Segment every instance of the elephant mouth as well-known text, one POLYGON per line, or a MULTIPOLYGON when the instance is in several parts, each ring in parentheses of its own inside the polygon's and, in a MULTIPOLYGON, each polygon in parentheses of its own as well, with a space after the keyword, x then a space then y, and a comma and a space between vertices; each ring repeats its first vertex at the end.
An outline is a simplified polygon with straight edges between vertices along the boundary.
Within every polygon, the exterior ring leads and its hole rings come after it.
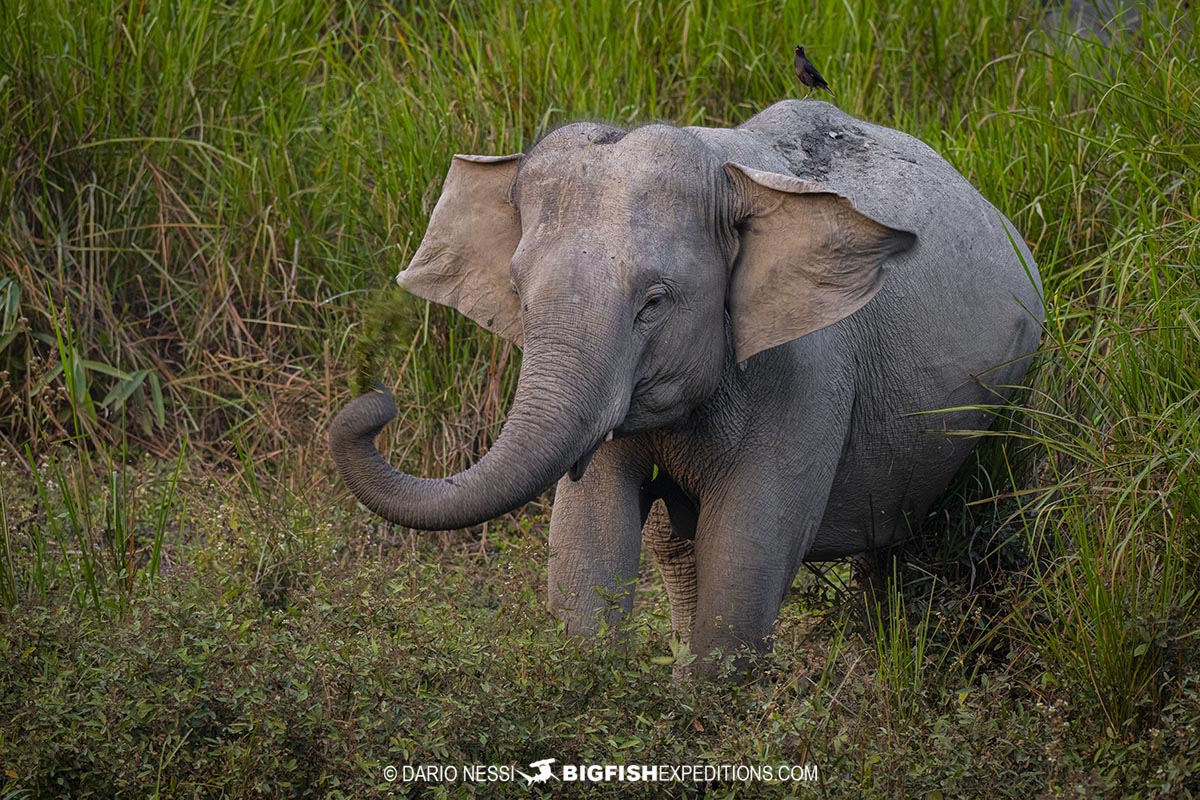
POLYGON ((583 477, 590 462, 598 449, 605 443, 613 439, 613 431, 609 431, 603 438, 588 449, 585 452, 579 459, 574 462, 568 471, 568 475, 572 482, 577 482, 583 477))

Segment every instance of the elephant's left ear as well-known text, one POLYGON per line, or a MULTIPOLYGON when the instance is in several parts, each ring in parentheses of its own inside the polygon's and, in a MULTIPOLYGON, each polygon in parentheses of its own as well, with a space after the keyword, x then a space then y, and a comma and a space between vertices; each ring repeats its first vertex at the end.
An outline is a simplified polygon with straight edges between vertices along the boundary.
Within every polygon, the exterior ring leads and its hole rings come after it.
POLYGON ((453 307, 483 327, 521 346, 523 337, 520 301, 512 287, 511 260, 521 236, 521 223, 511 195, 522 154, 502 156, 456 155, 453 159, 439 199, 431 215, 425 236, 410 265, 397 276, 397 282, 412 293, 429 301, 453 307))
POLYGON ((917 240, 913 233, 888 227, 859 212, 847 198, 793 176, 761 171, 729 162, 724 166, 735 187, 741 241, 727 300, 731 316, 737 361, 741 362, 759 352, 836 323, 864 306, 882 288, 885 261, 911 248, 917 240))

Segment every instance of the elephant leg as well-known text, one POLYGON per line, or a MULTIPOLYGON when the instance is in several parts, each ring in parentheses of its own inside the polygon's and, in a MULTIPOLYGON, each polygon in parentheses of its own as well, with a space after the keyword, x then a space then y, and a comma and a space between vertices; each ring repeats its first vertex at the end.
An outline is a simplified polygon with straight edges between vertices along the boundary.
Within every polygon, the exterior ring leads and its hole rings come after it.
POLYGON ((689 641, 696 609, 696 593, 697 581, 694 542, 686 538, 672 538, 672 524, 664 502, 658 500, 652 506, 642 531, 643 540, 655 559, 663 578, 670 604, 673 632, 683 642, 689 641))
POLYGON ((639 439, 624 439, 606 442, 595 454, 581 479, 576 482, 565 476, 558 482, 551 517, 549 543, 548 594, 551 611, 565 622, 568 634, 579 637, 592 637, 600 631, 602 624, 615 625, 631 611, 640 557, 643 514, 640 499, 640 486, 650 465, 639 439))
POLYGON ((695 545, 697 569, 697 604, 691 643, 692 650, 698 657, 692 670, 708 677, 717 677, 722 665, 712 656, 736 656, 735 667, 740 674, 747 665, 738 651, 746 649, 760 653, 769 648, 769 641, 782 601, 800 563, 799 547, 786 547, 782 553, 778 548, 785 537, 777 525, 758 522, 753 530, 730 515, 718 514, 702 520, 695 545))
MULTIPOLYGON (((699 656, 692 670, 711 677, 719 673, 720 664, 707 657, 715 650, 728 657, 743 647, 759 653, 768 649, 779 609, 819 528, 832 482, 833 465, 826 469, 811 466, 775 480, 760 470, 749 470, 739 479, 735 479, 724 496, 706 507, 702 501, 695 545, 697 580, 697 604, 691 642, 691 651, 699 656)), ((738 655, 733 665, 738 673, 743 672, 748 662, 738 655)))

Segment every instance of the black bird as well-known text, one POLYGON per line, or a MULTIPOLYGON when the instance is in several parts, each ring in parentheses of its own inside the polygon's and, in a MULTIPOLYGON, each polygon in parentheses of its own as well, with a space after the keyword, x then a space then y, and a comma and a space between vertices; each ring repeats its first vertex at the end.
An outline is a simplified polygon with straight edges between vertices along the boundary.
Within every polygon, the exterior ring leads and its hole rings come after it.
POLYGON ((825 80, 813 65, 807 58, 803 46, 796 46, 794 64, 795 73, 802 83, 811 88, 822 89, 834 96, 825 80))

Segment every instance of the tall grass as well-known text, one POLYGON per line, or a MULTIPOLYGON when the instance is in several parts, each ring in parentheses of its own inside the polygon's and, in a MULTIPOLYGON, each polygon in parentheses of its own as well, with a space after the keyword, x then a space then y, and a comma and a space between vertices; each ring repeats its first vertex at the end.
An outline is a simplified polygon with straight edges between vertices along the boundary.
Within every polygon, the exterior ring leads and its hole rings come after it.
MULTIPOLYGON (((919 135, 1013 219, 1032 247, 1046 285, 1047 331, 1023 407, 980 457, 992 471, 975 477, 974 511, 1027 543, 1033 562, 1014 607, 997 619, 1041 670, 1086 696, 1114 740, 1134 737, 1171 705, 1194 661, 1200 516, 1200 192, 1200 70, 1195 43, 1197 7, 1143 8, 1141 29, 1105 44, 1042 34, 1040 2, 1008 0, 853 0, 827 4, 607 0, 577 5, 450 2, 438 5, 285 0, 251 3, 9 0, 0 7, 0 428, 10 463, 42 480, 36 536, 16 524, 1 490, 0 598, 9 604, 67 583, 85 602, 102 605, 100 572, 127 582, 141 545, 119 536, 97 550, 94 531, 129 528, 120 468, 126 449, 176 455, 185 438, 197 454, 245 474, 246 492, 262 495, 255 474, 292 454, 320 473, 324 419, 342 399, 356 343, 362 380, 381 375, 396 389, 404 415, 388 434, 393 460, 426 472, 459 468, 488 444, 510 398, 520 354, 448 310, 425 307, 384 288, 416 249, 452 153, 522 151, 546 128, 574 117, 730 126, 801 89, 790 70, 791 45, 804 43, 847 112, 919 135), (65 440, 119 474, 99 483, 37 458, 65 440)), ((879 668, 897 698, 924 685, 946 657, 927 637, 961 629, 891 614, 877 626, 879 668)), ((293 556, 265 539, 258 559, 264 575, 293 556)), ((172 500, 165 492, 153 512, 159 538, 172 500)), ((328 483, 307 486, 318 509, 328 483)))
MULTIPOLYGON (((281 450, 284 438, 309 439, 336 391, 323 365, 346 362, 346 325, 412 254, 452 153, 518 151, 549 126, 576 117, 729 125, 798 90, 785 56, 794 37, 811 43, 847 111, 907 130, 930 141, 1016 219, 1047 268, 1096 248, 1116 210, 1150 190, 1160 210, 1188 201, 1184 178, 1193 157, 1176 147, 1195 126, 1186 51, 1175 21, 1148 15, 1144 49, 1118 66, 1131 73, 1112 86, 1112 51, 1082 44, 1069 59, 1033 33, 1038 7, 1014 3, 896 5, 865 2, 815 9, 796 5, 600 2, 570 11, 547 3, 514 8, 452 2, 439 8, 284 0, 234 7, 201 3, 33 3, 17 0, 3 11, 0 98, 7 112, 0 124, 0 256, 5 268, 0 365, 10 376, 0 406, 10 444, 61 439, 68 415, 50 341, 56 309, 71 311, 90 402, 109 417, 128 416, 131 435, 164 452, 186 432, 198 448, 234 459, 226 434, 231 427, 249 427, 268 453, 281 450)), ((458 417, 452 427, 413 420, 396 442, 422 441, 420 467, 454 465, 492 432, 513 382, 500 367, 516 360, 455 315, 437 309, 425 314, 404 376, 404 398, 423 420, 458 417)), ((111 445, 115 425, 91 433, 111 445)))

